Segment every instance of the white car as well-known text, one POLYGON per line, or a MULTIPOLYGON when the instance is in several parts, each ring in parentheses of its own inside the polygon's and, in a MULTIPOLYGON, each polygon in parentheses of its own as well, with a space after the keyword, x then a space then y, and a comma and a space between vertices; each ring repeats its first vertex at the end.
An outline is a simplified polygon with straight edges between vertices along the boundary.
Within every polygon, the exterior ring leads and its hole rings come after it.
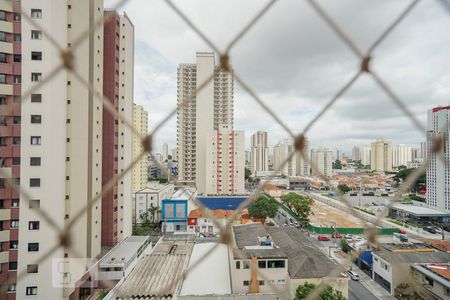
POLYGON ((343 237, 347 240, 353 240, 353 235, 351 234, 347 234, 343 237))
POLYGON ((348 270, 347 272, 350 278, 355 281, 359 281, 360 277, 359 279, 359 274, 358 274, 354 271, 348 270))

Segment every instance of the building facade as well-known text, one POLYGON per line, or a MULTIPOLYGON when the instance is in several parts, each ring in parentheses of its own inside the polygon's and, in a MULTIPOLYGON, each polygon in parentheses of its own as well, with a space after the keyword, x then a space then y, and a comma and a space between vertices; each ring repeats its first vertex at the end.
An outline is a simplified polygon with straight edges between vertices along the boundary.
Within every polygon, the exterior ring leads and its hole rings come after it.
POLYGON ((135 217, 136 215, 135 223, 139 224, 143 222, 142 214, 146 212, 150 213, 148 221, 155 223, 160 221, 161 219, 162 200, 171 198, 174 192, 174 184, 161 184, 153 182, 149 182, 147 187, 135 193, 135 217), (152 211, 148 210, 152 208, 155 207, 154 216, 152 211))
MULTIPOLYGON (((104 54, 103 61, 104 70, 103 74, 104 78, 103 93, 112 106, 128 120, 132 120, 134 60, 134 27, 125 13, 122 17, 114 11, 106 11, 104 16, 106 21, 104 27, 104 54)), ((125 237, 131 235, 132 230, 131 226, 132 222, 131 217, 132 213, 131 200, 131 174, 127 173, 102 199, 102 246, 113 246, 125 237)), ((127 166, 131 164, 132 154, 129 150, 132 146, 132 132, 122 121, 105 108, 103 114, 103 138, 102 151, 103 155, 102 172, 102 185, 106 185, 114 176, 124 171, 127 166)))
POLYGON ((366 166, 370 166, 371 162, 371 147, 369 146, 365 146, 360 148, 361 162, 362 165, 366 166))
POLYGON ((199 190, 205 191, 205 173, 207 161, 204 158, 206 154, 206 142, 211 131, 219 129, 219 125, 225 125, 232 129, 233 127, 233 96, 234 90, 233 75, 232 71, 229 73, 220 69, 220 67, 215 65, 214 54, 209 53, 200 52, 196 54, 196 64, 180 64, 178 68, 178 88, 177 99, 178 103, 177 120, 177 136, 178 158, 179 163, 178 168, 178 180, 191 185, 196 185, 199 190), (195 90, 202 86, 202 88, 197 94, 195 90), (211 77, 212 80, 205 84, 211 77))
POLYGON ((444 107, 437 107, 428 111, 427 134, 427 150, 426 155, 428 162, 426 174, 427 190, 426 199, 426 203, 432 207, 442 211, 450 211, 450 171, 445 162, 450 159, 449 126, 450 106, 446 106, 444 107), (442 149, 437 153, 433 153, 434 141, 438 138, 442 138, 442 149))
POLYGON ((378 140, 371 144, 371 161, 370 165, 372 170, 377 171, 388 171, 388 172, 392 171, 392 147, 391 142, 383 140, 378 140))
POLYGON ((267 136, 267 132, 259 131, 252 135, 251 144, 250 160, 251 162, 251 171, 254 176, 257 171, 268 171, 269 169, 268 147, 267 136))
MULTIPOLYGON (((148 113, 143 107, 139 105, 133 104, 133 127, 139 132, 140 136, 133 134, 132 143, 132 158, 134 162, 141 155, 144 150, 142 143, 142 139, 148 134, 148 113)), ((146 186, 148 179, 148 155, 143 155, 139 161, 135 163, 132 169, 132 192, 134 193, 142 189, 146 186)))
POLYGON ((273 147, 273 170, 280 171, 282 175, 289 176, 296 176, 296 170, 297 166, 296 161, 297 155, 293 154, 291 158, 285 164, 285 161, 290 157, 291 153, 295 151, 294 147, 291 142, 287 139, 283 139, 273 147))
POLYGON ((397 145, 395 145, 392 150, 392 154, 393 156, 392 161, 393 167, 406 166, 407 166, 408 162, 411 162, 413 159, 413 151, 412 147, 407 145, 401 144, 397 145))
POLYGON ((352 160, 355 161, 361 161, 361 152, 360 147, 353 147, 352 150, 352 160))
POLYGON ((328 149, 312 149, 311 153, 312 175, 320 175, 331 176, 332 174, 333 151, 332 151, 328 149))

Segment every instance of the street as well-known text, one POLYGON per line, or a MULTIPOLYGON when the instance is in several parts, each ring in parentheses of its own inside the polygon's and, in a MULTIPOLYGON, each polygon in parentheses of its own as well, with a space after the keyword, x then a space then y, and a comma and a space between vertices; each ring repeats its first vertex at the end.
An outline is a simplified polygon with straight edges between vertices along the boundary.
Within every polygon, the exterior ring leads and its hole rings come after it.
POLYGON ((362 285, 359 281, 349 280, 348 285, 349 300, 358 300, 362 299, 367 300, 377 300, 377 298, 366 288, 362 285))

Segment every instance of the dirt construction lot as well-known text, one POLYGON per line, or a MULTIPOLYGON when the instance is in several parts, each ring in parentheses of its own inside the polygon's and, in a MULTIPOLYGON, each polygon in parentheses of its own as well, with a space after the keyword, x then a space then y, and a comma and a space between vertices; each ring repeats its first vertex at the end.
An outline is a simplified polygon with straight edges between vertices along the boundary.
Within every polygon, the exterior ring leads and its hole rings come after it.
POLYGON ((314 214, 310 216, 310 223, 314 226, 319 226, 328 227, 335 226, 341 228, 360 228, 364 227, 364 223, 357 218, 351 215, 329 206, 318 201, 314 201, 312 208, 314 214))

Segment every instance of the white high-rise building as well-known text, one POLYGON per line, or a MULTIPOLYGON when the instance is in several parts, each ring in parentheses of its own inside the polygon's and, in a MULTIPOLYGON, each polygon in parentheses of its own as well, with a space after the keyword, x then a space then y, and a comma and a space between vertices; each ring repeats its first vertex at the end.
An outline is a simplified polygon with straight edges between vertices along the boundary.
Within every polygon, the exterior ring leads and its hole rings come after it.
POLYGON ((449 132, 450 106, 446 106, 444 107, 437 107, 428 111, 427 134, 427 149, 426 156, 428 161, 428 165, 426 173, 427 190, 426 199, 426 203, 432 207, 442 211, 450 211, 450 171, 448 167, 446 167, 445 160, 450 160, 450 145, 449 140, 450 136, 449 132), (433 141, 437 138, 441 138, 443 142, 442 149, 439 153, 433 153, 433 141))
POLYGON ((178 161, 178 147, 176 147, 171 150, 172 156, 172 161, 178 161))
POLYGON ((252 174, 256 174, 257 171, 268 171, 269 169, 268 147, 267 144, 267 132, 259 131, 252 135, 251 144, 251 153, 250 151, 251 159, 251 170, 252 174))
MULTIPOLYGON (((29 205, 21 205, 19 214, 18 273, 26 273, 30 268, 38 272, 21 278, 16 284, 16 299, 68 299, 74 287, 55 288, 50 274, 56 275, 52 267, 53 259, 80 257, 85 258, 95 258, 101 253, 101 199, 95 203, 92 199, 102 193, 102 128, 103 104, 94 97, 103 94, 103 26, 94 26, 103 20, 103 1, 99 0, 88 1, 84 0, 75 1, 51 0, 43 1, 21 0, 21 11, 29 13, 40 29, 27 21, 22 21, 22 65, 22 92, 38 87, 30 97, 39 100, 22 99, 21 149, 20 186, 33 200, 29 205), (63 47, 76 41, 84 33, 91 32, 73 51, 75 71, 92 86, 91 92, 69 71, 62 69, 52 77, 50 83, 38 86, 40 81, 46 80, 61 63, 61 53, 43 33, 40 28, 46 31, 56 43, 63 47), (54 227, 63 229, 78 216, 78 220, 71 227, 70 245, 66 247, 59 247, 35 265, 31 265, 42 255, 57 246, 61 237, 54 227), (55 224, 48 224, 37 211, 38 206, 55 224), (39 119, 39 122, 29 121, 39 119)), ((68 272, 74 281, 86 271, 86 265, 64 264, 60 263, 58 272, 68 272)))
POLYGON ((407 166, 407 163, 412 161, 413 160, 412 153, 413 155, 412 147, 407 145, 401 144, 397 145, 395 145, 392 150, 392 156, 393 154, 392 161, 393 167, 406 166, 407 166))
MULTIPOLYGON (((142 139, 148 134, 148 113, 143 107, 139 105, 133 104, 133 127, 138 131, 140 136, 133 134, 133 138, 132 153, 133 161, 137 159, 141 154, 144 150, 142 143, 142 139)), ((148 181, 148 170, 149 160, 147 155, 145 155, 132 167, 132 189, 133 193, 134 193, 145 188, 148 181)))
POLYGON ((334 160, 337 160, 341 161, 343 156, 343 150, 341 149, 336 149, 335 154, 336 152, 336 157, 335 155, 334 160))
POLYGON ((320 149, 312 149, 311 152, 311 159, 312 175, 319 175, 321 174, 327 176, 331 176, 332 174, 333 151, 327 149, 323 149, 319 148, 320 149))
POLYGON ((361 162, 362 165, 367 166, 371 164, 371 147, 369 146, 365 146, 360 148, 361 162))
POLYGON ((234 87, 232 71, 228 73, 220 69, 215 63, 214 54, 210 53, 198 52, 196 55, 196 64, 180 64, 178 68, 178 90, 177 99, 179 106, 177 113, 177 135, 178 157, 179 161, 178 168, 178 180, 192 185, 197 184, 198 189, 205 191, 205 171, 206 165, 205 156, 207 135, 213 130, 217 130, 220 125, 226 125, 233 128, 233 91, 234 87), (214 79, 204 86, 197 94, 195 90, 210 79, 210 78, 214 79), (198 174, 202 178, 196 178, 198 174), (180 105, 184 103, 187 105, 180 105))
POLYGON ((294 152, 295 150, 290 140, 286 139, 283 139, 273 147, 273 170, 279 170, 283 175, 290 176, 296 176, 296 172, 297 167, 296 160, 297 155, 294 154, 290 160, 283 164, 288 158, 291 152, 294 152))
POLYGON ((353 147, 352 150, 352 160, 355 161, 361 161, 361 148, 359 147, 353 147))
POLYGON ((378 140, 371 144, 371 170, 380 171, 392 171, 392 147, 391 142, 383 140, 378 140))
MULTIPOLYGON (((295 162, 296 168, 295 175, 298 176, 309 176, 311 173, 311 167, 307 160, 306 160, 302 157, 301 153, 297 152, 295 155, 295 162)), ((309 157, 310 153, 307 147, 306 147, 304 151, 304 154, 308 156, 307 158, 310 159, 312 158, 309 157)))
POLYGON ((164 162, 168 160, 169 151, 168 150, 168 145, 167 143, 163 143, 162 152, 162 162, 164 162))
POLYGON ((208 135, 204 160, 210 163, 206 164, 205 180, 206 178, 204 194, 217 195, 241 195, 245 193, 245 142, 245 136, 244 131, 235 131, 229 128, 225 125, 221 125, 219 129, 210 131, 208 135))

